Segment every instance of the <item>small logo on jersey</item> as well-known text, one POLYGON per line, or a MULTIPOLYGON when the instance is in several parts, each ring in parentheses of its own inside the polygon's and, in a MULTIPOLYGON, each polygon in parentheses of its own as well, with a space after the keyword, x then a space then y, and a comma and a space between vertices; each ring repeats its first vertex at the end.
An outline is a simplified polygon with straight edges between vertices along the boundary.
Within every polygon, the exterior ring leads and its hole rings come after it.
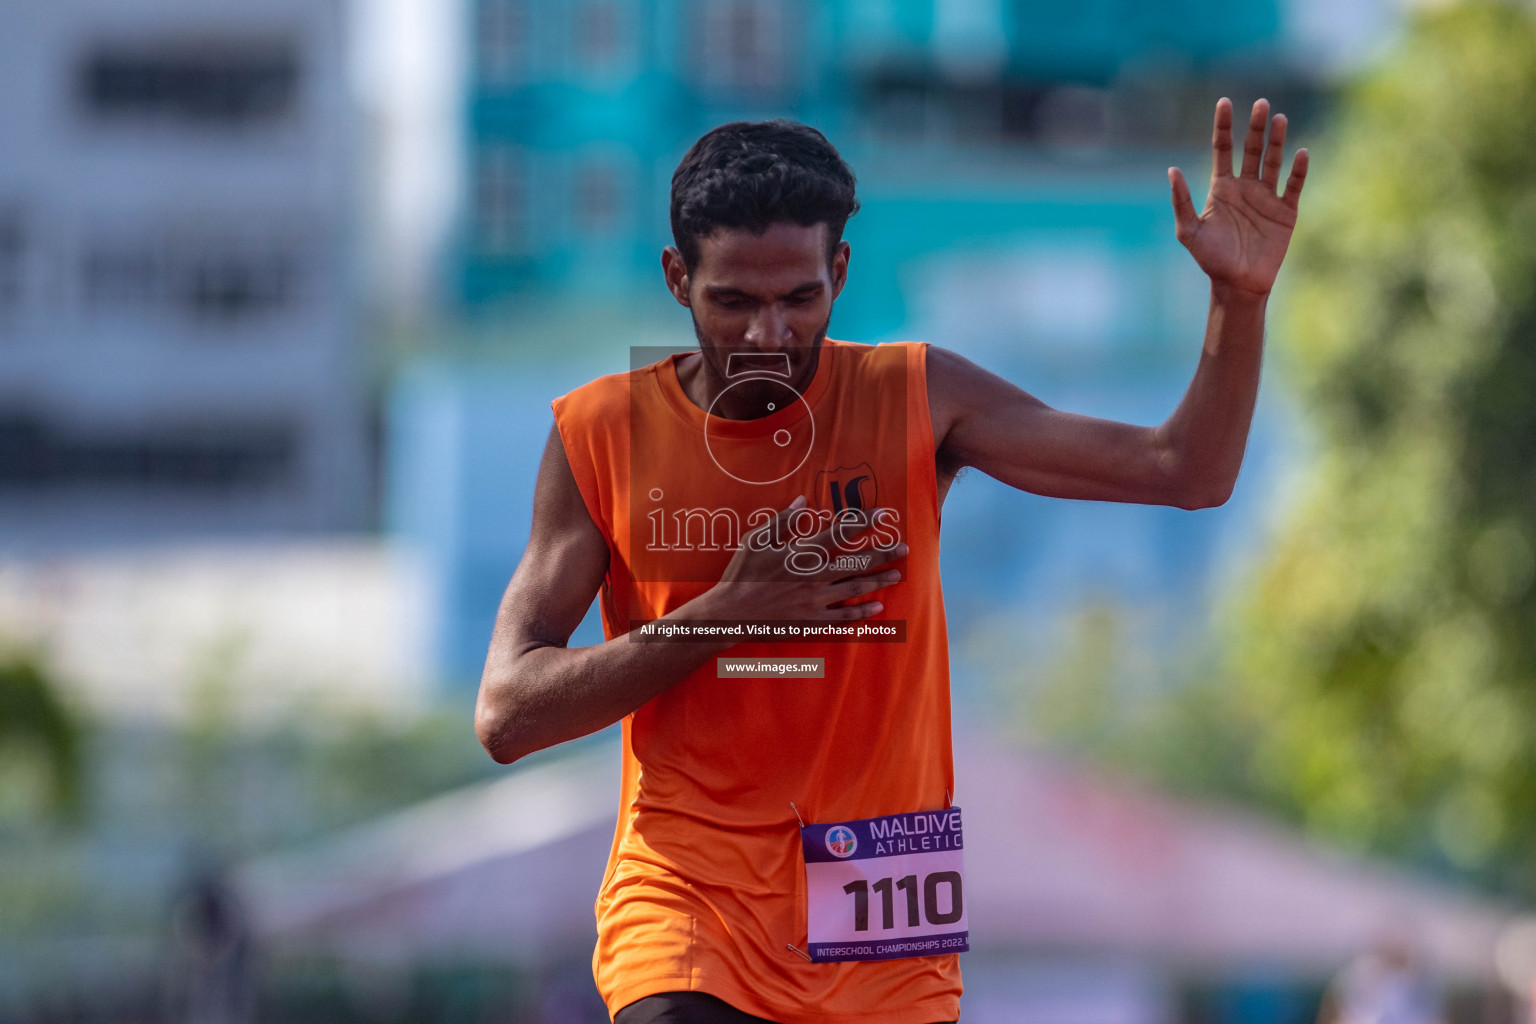
POLYGON ((877 487, 872 468, 867 461, 854 466, 821 471, 817 480, 817 493, 823 508, 829 508, 835 515, 847 509, 858 510, 871 510, 877 505, 877 487))
POLYGON ((838 858, 847 858, 854 853, 858 845, 856 836, 848 827, 839 825, 832 828, 826 833, 825 842, 828 851, 838 858))

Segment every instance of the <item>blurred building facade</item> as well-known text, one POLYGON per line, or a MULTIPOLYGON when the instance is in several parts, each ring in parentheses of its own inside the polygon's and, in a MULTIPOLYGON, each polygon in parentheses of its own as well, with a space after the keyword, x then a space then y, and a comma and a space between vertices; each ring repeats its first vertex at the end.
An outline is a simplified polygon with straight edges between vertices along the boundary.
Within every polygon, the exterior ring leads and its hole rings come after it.
POLYGON ((1231 4, 1188 0, 1176 12, 1116 1, 1066 6, 1032 0, 504 0, 472 0, 472 56, 468 104, 468 185, 460 270, 463 298, 472 308, 537 289, 596 291, 651 282, 657 240, 666 238, 666 193, 672 169, 687 146, 707 129, 734 118, 795 117, 819 126, 845 148, 864 139, 897 146, 1045 142, 1065 137, 1085 139, 1115 127, 1139 143, 1178 136, 1181 112, 1153 90, 1137 98, 1154 107, 1112 127, 1114 88, 1129 96, 1141 83, 1164 83, 1256 62, 1265 68, 1282 68, 1291 52, 1275 0, 1231 4))
POLYGON ((0 64, 8 68, 0 98, 0 133, 8 140, 0 169, 0 537, 9 549, 213 536, 310 533, 362 527, 371 520, 368 450, 349 243, 356 208, 352 155, 353 120, 346 89, 347 40, 342 3, 262 0, 236 5, 177 0, 52 3, 24 0, 0 6, 0 64))

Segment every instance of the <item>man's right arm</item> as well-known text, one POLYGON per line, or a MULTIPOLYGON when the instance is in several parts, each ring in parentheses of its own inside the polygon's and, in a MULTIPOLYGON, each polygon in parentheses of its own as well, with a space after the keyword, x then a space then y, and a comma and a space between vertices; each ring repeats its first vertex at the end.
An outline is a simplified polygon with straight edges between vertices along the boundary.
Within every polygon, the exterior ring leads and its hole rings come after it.
MULTIPOLYGON (((552 430, 538 471, 531 538, 501 603, 482 678, 475 716, 477 736, 494 759, 507 764, 537 750, 596 731, 619 720, 735 644, 735 640, 631 642, 626 634, 592 647, 570 649, 566 646, 599 589, 608 568, 608 545, 582 500, 557 430, 552 430)), ((764 619, 831 622, 862 620, 882 611, 879 601, 853 603, 899 580, 887 561, 854 576, 831 568, 809 575, 791 571, 784 548, 748 540, 736 550, 717 585, 663 616, 663 621, 764 619)), ((777 525, 805 505, 802 497, 757 533, 772 536, 777 525)), ((891 561, 907 555, 905 543, 882 554, 891 561)), ((831 526, 810 540, 825 544, 832 533, 831 526)))
POLYGON ((573 476, 557 430, 552 430, 541 462, 536 487, 530 541, 501 602, 481 682, 475 715, 476 733, 494 760, 507 764, 537 750, 599 730, 619 720, 731 645, 727 642, 631 643, 624 635, 597 646, 570 649, 565 646, 599 590, 608 567, 608 544, 588 513, 573 476))

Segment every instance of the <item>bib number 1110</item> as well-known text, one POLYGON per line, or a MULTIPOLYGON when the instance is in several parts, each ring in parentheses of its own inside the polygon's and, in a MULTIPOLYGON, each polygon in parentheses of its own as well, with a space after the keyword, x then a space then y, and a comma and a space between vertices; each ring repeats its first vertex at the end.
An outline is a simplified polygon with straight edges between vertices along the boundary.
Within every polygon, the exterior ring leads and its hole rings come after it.
MULTIPOLYGON (((854 903, 854 927, 856 931, 869 931, 869 894, 872 889, 881 898, 881 929, 888 930, 896 927, 896 892, 904 894, 906 925, 910 928, 919 926, 918 875, 910 874, 897 879, 886 877, 871 883, 863 879, 857 879, 843 886, 843 892, 852 896, 854 903)), ((948 870, 927 874, 922 881, 922 912, 928 923, 935 926, 953 924, 961 919, 964 911, 962 878, 959 872, 948 870), (947 887, 948 909, 940 911, 940 887, 947 887)))

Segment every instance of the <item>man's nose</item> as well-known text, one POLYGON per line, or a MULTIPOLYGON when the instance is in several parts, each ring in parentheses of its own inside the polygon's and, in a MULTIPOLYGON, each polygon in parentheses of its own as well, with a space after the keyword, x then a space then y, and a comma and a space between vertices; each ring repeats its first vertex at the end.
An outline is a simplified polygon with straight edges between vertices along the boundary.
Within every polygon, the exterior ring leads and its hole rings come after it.
POLYGON ((747 343, 757 347, 771 349, 787 345, 793 338, 783 311, 777 303, 764 304, 752 319, 745 334, 747 343))

